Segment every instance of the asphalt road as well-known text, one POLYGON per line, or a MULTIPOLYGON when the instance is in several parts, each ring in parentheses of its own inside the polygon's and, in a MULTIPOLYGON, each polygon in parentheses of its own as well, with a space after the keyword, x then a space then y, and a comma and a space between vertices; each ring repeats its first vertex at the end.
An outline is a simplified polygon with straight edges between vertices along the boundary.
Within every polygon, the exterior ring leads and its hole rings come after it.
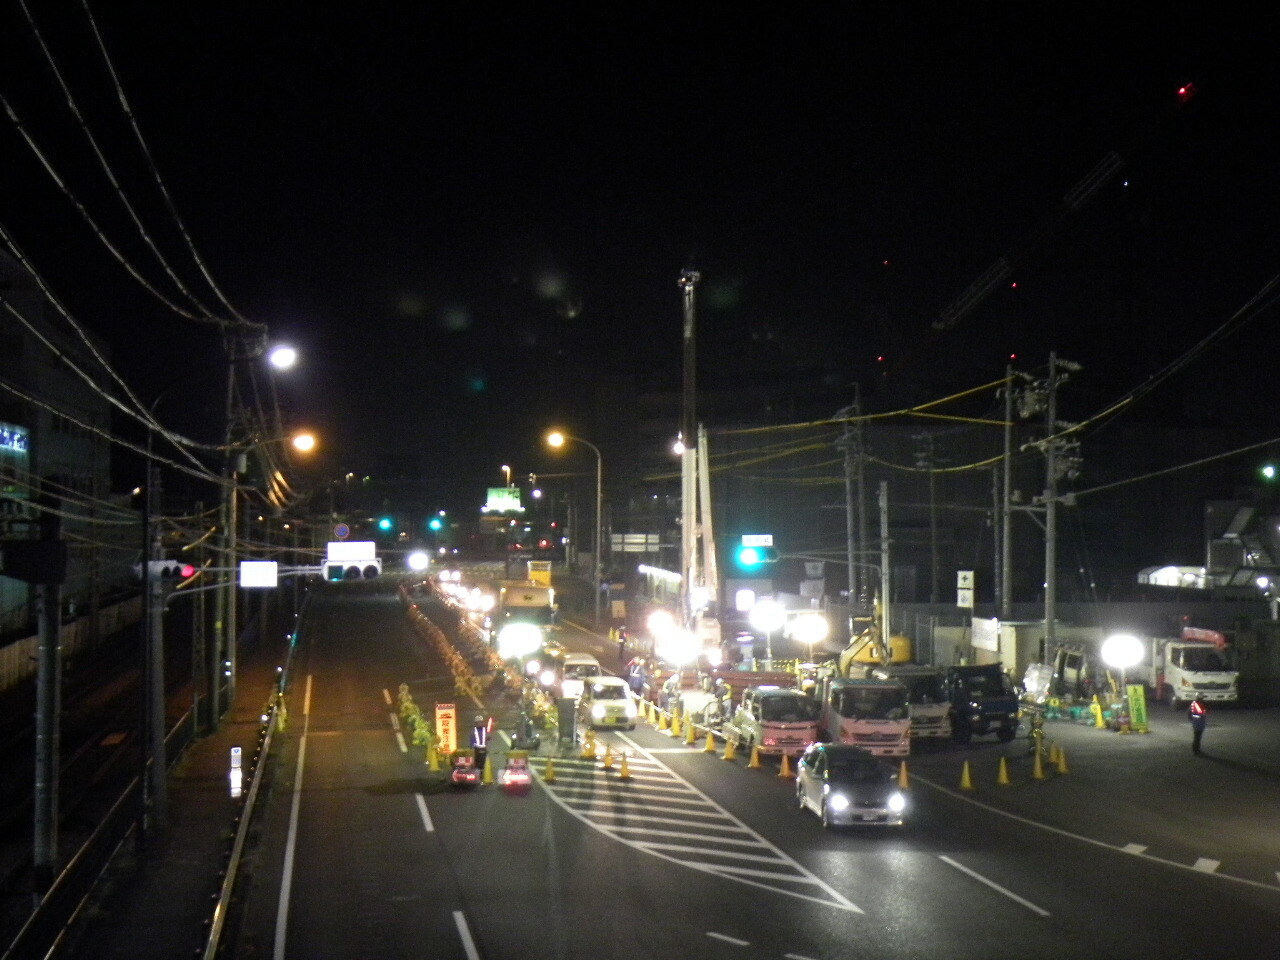
MULTIPOLYGON (((273 769, 267 807, 254 852, 237 956, 293 958, 666 958, 828 960, 851 958, 1166 958, 1187 959, 1280 957, 1280 761, 1274 749, 1280 714, 1216 711, 1205 739, 1207 757, 1191 757, 1186 718, 1155 712, 1151 734, 1126 736, 1067 724, 1049 724, 1047 734, 1066 754, 1067 771, 1036 779, 1024 743, 921 747, 908 762, 912 820, 900 831, 824 831, 813 814, 796 810, 793 784, 768 762, 758 770, 642 725, 632 733, 605 733, 614 765, 567 756, 554 760, 554 782, 539 781, 526 796, 506 795, 494 785, 459 794, 432 773, 396 718, 394 692, 405 682, 425 711, 438 699, 456 700, 464 724, 477 705, 457 695, 445 665, 412 631, 400 600, 390 592, 338 586, 317 598, 312 630, 302 637, 289 698, 290 725, 273 769), (1006 757, 1010 784, 996 783, 1000 756, 1006 757), (966 760, 973 789, 961 785, 966 760)), ((594 650, 607 668, 616 663, 616 648, 570 624, 561 631, 568 648, 594 650)))

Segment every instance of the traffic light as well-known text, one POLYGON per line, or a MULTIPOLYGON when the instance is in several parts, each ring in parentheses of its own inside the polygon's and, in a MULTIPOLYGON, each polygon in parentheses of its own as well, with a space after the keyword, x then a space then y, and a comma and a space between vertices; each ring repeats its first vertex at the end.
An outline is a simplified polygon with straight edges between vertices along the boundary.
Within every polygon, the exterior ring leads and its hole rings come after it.
POLYGON ((355 562, 330 561, 324 564, 323 572, 325 581, 333 582, 376 578, 382 573, 382 562, 380 558, 376 558, 355 562))
POLYGON ((393 530, 395 526, 395 522, 393 518, 388 516, 383 516, 378 522, 378 529, 384 532, 389 532, 393 530))
POLYGON ((169 584, 188 579, 195 575, 197 568, 192 564, 170 559, 152 560, 147 563, 148 576, 150 580, 169 584))
POLYGON ((1260 467, 1259 472, 1262 479, 1269 483, 1274 482, 1280 474, 1280 466, 1275 462, 1268 462, 1260 467))
POLYGON ((444 526, 444 520, 442 516, 438 515, 432 517, 428 522, 429 529, 435 532, 438 532, 442 530, 444 526))
POLYGON ((774 547, 747 545, 739 545, 735 551, 735 562, 740 569, 747 571, 754 571, 774 562, 778 559, 777 551, 774 547))

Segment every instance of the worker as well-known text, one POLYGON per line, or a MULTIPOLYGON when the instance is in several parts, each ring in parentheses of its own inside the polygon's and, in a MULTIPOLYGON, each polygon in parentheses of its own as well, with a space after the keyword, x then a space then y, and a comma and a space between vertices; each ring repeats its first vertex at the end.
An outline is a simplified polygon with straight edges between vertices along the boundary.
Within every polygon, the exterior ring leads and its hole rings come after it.
POLYGON ((1189 707, 1188 716, 1193 731, 1192 750, 1193 754, 1201 755, 1201 741, 1207 722, 1207 709, 1198 698, 1192 701, 1189 707))
POLYGON ((476 714, 471 735, 471 746, 474 753, 477 768, 483 769, 487 754, 487 745, 492 726, 492 719, 487 721, 483 715, 476 714))

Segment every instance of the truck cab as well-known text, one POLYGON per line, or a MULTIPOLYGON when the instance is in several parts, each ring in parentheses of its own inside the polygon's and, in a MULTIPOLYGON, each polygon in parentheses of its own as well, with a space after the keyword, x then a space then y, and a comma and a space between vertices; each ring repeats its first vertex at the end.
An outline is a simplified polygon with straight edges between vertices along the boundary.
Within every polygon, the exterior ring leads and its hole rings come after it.
POLYGON ((952 734, 951 706, 945 691, 943 681, 943 672, 940 668, 921 664, 892 664, 875 668, 871 674, 874 678, 899 681, 906 686, 911 723, 911 737, 916 738, 948 738, 952 734))
POLYGON ((744 748, 756 748, 762 754, 797 756, 818 740, 819 720, 817 704, 799 690, 770 685, 747 687, 731 718, 722 725, 725 735, 744 748))
POLYGON ((906 686, 896 680, 829 678, 822 684, 821 723, 828 740, 859 746, 878 756, 902 757, 908 755, 910 748, 910 717, 906 686))
POLYGON ((1019 711, 1019 698, 1016 690, 1001 664, 993 664, 952 666, 948 669, 945 679, 945 688, 950 703, 953 741, 966 744, 975 735, 983 735, 994 732, 1001 742, 1010 742, 1016 734, 1019 711))
POLYGON ((1160 699, 1166 699, 1175 710, 1196 699, 1207 702, 1234 703, 1238 700, 1238 672, 1230 663, 1227 652, 1222 646, 1196 639, 1155 639, 1153 643, 1153 672, 1152 685, 1160 699))

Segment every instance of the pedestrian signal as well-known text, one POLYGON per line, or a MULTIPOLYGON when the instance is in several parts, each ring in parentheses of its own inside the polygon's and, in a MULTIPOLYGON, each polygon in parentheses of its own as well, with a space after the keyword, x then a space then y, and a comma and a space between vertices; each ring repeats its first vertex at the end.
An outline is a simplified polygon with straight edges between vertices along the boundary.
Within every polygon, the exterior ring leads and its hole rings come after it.
POLYGON ((323 569, 324 579, 331 582, 377 578, 382 573, 382 560, 377 558, 354 562, 326 562, 323 569))

